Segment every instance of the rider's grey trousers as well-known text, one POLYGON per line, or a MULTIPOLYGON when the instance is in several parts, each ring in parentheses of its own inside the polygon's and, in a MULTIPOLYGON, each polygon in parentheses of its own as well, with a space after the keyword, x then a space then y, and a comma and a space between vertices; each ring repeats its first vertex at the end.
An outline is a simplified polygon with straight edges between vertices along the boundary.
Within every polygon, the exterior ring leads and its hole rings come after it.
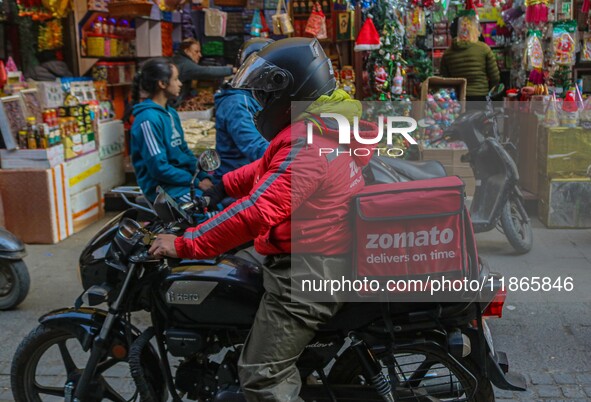
POLYGON ((249 402, 260 401, 275 401, 279 402, 302 401, 299 395, 301 384, 300 375, 295 364, 303 350, 314 337, 317 329, 337 312, 342 305, 337 296, 328 296, 329 300, 321 302, 312 302, 310 293, 300 292, 302 279, 312 279, 320 280, 348 276, 351 264, 346 257, 337 257, 292 255, 294 256, 274 256, 267 259, 263 273, 264 288, 266 292, 261 302, 252 328, 243 348, 238 364, 240 381, 245 397, 249 402))

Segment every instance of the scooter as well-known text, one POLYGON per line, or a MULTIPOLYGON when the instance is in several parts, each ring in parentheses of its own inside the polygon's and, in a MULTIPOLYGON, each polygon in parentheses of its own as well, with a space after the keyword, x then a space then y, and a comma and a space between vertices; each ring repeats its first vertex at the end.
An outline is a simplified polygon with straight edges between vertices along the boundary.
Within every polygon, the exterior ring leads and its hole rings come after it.
POLYGON ((530 251, 533 243, 531 221, 524 207, 524 198, 519 186, 519 176, 516 164, 511 157, 508 151, 515 146, 509 142, 501 142, 496 119, 504 113, 494 109, 492 99, 504 90, 504 86, 501 84, 492 88, 487 96, 486 109, 482 111, 472 111, 464 114, 454 121, 444 134, 445 138, 451 141, 461 141, 465 143, 469 152, 461 158, 463 162, 469 162, 476 180, 476 188, 470 211, 476 233, 490 231, 497 226, 504 233, 510 243, 518 254, 524 254, 530 251))
POLYGON ((24 243, 11 233, 0 227, 0 310, 6 310, 14 308, 24 300, 29 290, 30 284, 30 279, 28 271, 23 259, 27 255, 24 243))
MULTIPOLYGON (((518 183, 519 179, 517 167, 507 150, 514 146, 509 142, 501 143, 497 125, 497 119, 501 113, 494 110, 491 99, 501 93, 504 88, 502 84, 491 89, 487 97, 487 105, 485 111, 470 111, 463 114, 448 127, 442 136, 431 143, 436 143, 442 140, 464 142, 468 149, 467 154, 462 156, 462 162, 469 162, 476 180, 476 188, 470 210, 475 233, 490 231, 496 227, 503 232, 512 246, 518 254, 524 254, 530 251, 533 243, 531 221, 524 207, 524 199, 518 183)), ((446 175, 444 167, 438 161, 411 162, 387 157, 374 157, 370 163, 371 170, 378 182, 386 182, 393 175, 397 175, 397 180, 401 181, 418 180, 439 177, 446 175)), ((428 128, 429 122, 424 119, 418 124, 428 128)))

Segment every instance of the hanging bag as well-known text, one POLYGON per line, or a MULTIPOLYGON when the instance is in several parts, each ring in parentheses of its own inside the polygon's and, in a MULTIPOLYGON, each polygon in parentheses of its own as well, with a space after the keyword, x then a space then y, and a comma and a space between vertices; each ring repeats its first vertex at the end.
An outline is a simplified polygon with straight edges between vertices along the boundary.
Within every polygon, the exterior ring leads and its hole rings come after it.
POLYGON ((287 9, 285 4, 285 0, 281 0, 277 3, 276 14, 272 15, 273 30, 274 34, 281 35, 288 35, 294 33, 294 28, 289 16, 287 13, 287 9), (282 10, 285 9, 285 12, 282 10))
POLYGON ((221 37, 225 36, 226 24, 227 18, 227 14, 217 9, 209 8, 205 10, 205 15, 204 32, 206 36, 215 37, 221 37))
POLYGON ((305 34, 314 37, 318 39, 327 39, 326 28, 326 18, 322 10, 320 3, 316 2, 314 5, 313 10, 307 22, 305 30, 305 34))

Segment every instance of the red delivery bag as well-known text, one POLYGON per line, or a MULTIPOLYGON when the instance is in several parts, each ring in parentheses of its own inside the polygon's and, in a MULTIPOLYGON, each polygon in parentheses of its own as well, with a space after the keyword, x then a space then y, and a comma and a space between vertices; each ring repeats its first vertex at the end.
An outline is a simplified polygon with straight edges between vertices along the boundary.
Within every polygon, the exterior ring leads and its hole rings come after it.
POLYGON ((446 279, 460 279, 470 276, 470 267, 477 259, 474 237, 470 220, 464 204, 464 185, 459 177, 452 176, 425 180, 368 186, 354 198, 356 242, 354 264, 354 276, 381 280, 436 279, 445 276, 446 279))

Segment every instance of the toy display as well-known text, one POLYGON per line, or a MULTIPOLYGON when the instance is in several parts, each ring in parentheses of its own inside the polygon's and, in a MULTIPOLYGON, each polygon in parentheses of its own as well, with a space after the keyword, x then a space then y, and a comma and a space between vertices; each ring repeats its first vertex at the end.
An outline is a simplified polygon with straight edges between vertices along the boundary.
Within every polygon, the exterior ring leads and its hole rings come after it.
MULTIPOLYGON (((441 137, 445 129, 451 125, 456 118, 461 114, 462 107, 454 88, 450 89, 442 89, 432 94, 427 95, 427 99, 424 112, 426 127, 424 131, 424 141, 428 143, 441 137)), ((442 146, 446 145, 445 142, 442 146)))
POLYGON ((553 36, 554 52, 554 58, 557 65, 566 65, 570 66, 575 64, 576 35, 577 27, 576 21, 567 21, 554 24, 553 36))

